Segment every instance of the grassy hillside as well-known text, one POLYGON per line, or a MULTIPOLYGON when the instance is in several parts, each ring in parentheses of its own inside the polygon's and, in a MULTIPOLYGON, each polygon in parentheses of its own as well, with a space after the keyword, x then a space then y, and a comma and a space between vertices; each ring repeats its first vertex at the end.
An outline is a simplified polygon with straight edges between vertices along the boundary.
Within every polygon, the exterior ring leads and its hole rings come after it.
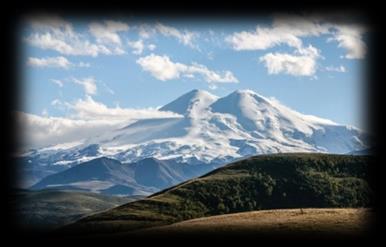
POLYGON ((365 234, 368 229, 369 219, 374 218, 374 213, 370 209, 356 208, 329 208, 327 209, 313 208, 307 209, 289 209, 265 210, 237 213, 193 219, 164 226, 143 229, 134 233, 140 235, 154 235, 158 234, 164 236, 170 235, 179 236, 186 234, 196 234, 212 236, 216 234, 223 236, 229 236, 242 234, 247 235, 255 235, 270 234, 274 235, 285 232, 285 233, 315 236, 332 233, 342 236, 349 236, 365 234))
POLYGON ((85 216, 121 205, 125 203, 144 198, 139 196, 127 197, 117 197, 85 192, 65 191, 48 190, 36 191, 20 190, 15 193, 12 202, 16 211, 15 213, 15 217, 21 227, 36 230, 45 230, 62 226, 75 221, 85 216))
POLYGON ((105 212, 87 217, 66 229, 84 233, 128 231, 153 226, 159 226, 194 218, 256 210, 288 208, 318 208, 369 207, 372 203, 372 193, 368 170, 373 165, 371 156, 332 155, 326 154, 279 154, 258 156, 239 161, 213 171, 203 176, 186 182, 152 195, 146 199, 126 204, 105 212))

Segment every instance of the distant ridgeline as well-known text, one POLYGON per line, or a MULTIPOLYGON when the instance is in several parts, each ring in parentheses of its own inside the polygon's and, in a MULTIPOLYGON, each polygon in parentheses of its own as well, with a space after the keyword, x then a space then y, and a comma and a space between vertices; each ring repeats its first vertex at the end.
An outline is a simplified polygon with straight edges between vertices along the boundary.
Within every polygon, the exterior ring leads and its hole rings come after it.
POLYGON ((280 154, 256 156, 236 162, 215 170, 201 177, 193 179, 155 194, 145 199, 126 204, 105 212, 87 217, 63 229, 80 233, 91 233, 115 231, 128 231, 147 227, 167 224, 189 219, 229 213, 268 209, 291 208, 361 207, 371 207, 373 202, 373 193, 369 170, 374 164, 373 158, 369 156, 337 155, 325 154, 305 154, 280 154))

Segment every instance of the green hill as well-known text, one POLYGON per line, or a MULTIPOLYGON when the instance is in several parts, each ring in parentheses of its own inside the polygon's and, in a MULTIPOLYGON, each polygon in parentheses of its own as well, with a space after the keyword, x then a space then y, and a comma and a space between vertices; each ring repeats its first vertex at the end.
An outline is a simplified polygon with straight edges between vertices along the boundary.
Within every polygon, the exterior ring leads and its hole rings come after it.
POLYGON ((299 208, 318 208, 371 207, 373 196, 369 175, 369 167, 373 166, 373 159, 369 156, 338 155, 322 154, 277 154, 273 155, 262 155, 235 162, 195 179, 190 180, 155 194, 144 199, 126 204, 107 211, 84 218, 65 229, 83 234, 88 233, 104 233, 136 230, 143 228, 164 225, 189 219, 231 213, 268 209, 299 208))

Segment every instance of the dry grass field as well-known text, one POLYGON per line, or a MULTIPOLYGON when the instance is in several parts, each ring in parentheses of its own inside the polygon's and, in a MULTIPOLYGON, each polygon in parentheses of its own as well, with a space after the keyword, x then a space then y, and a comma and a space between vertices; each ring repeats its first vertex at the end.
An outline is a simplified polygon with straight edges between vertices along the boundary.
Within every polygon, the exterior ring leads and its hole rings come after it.
POLYGON ((366 232, 367 228, 367 224, 373 216, 373 212, 369 209, 337 208, 319 209, 310 208, 306 209, 294 209, 272 210, 267 210, 239 213, 200 218, 184 221, 169 225, 145 229, 137 232, 140 234, 174 234, 194 233, 215 234, 221 234, 238 233, 253 234, 266 233, 273 234, 277 233, 304 234, 304 233, 317 234, 358 235, 366 232))

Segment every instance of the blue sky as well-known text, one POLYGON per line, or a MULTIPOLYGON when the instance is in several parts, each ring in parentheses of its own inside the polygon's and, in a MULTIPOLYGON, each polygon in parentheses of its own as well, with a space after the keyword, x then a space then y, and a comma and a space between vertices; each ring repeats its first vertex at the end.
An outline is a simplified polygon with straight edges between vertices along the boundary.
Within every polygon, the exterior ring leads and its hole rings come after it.
POLYGON ((222 97, 238 89, 250 89, 265 96, 275 98, 284 104, 302 113, 314 115, 340 123, 365 128, 361 115, 365 102, 362 91, 366 84, 364 67, 366 63, 366 29, 358 23, 336 24, 321 18, 271 16, 241 21, 219 20, 196 20, 121 18, 87 18, 79 19, 60 16, 39 16, 26 19, 20 37, 24 52, 20 60, 23 77, 23 103, 19 111, 44 118, 82 118, 86 114, 79 114, 81 103, 87 108, 87 102, 104 109, 152 109, 166 104, 192 89, 202 89, 222 97))

